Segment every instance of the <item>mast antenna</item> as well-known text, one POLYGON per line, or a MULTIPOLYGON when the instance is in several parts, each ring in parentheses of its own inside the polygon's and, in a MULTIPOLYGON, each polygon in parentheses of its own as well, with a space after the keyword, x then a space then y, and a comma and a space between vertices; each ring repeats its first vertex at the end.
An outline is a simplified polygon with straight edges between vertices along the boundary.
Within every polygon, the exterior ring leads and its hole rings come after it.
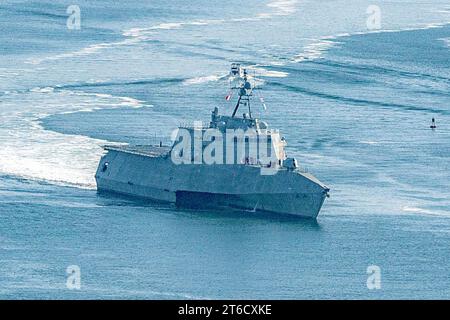
POLYGON ((250 102, 250 97, 252 96, 253 86, 249 81, 248 78, 248 74, 246 69, 244 69, 243 72, 243 76, 240 84, 239 87, 235 87, 232 89, 237 89, 239 97, 236 105, 233 111, 232 116, 234 118, 238 110, 240 105, 243 104, 248 106, 249 113, 249 117, 252 118, 250 102))

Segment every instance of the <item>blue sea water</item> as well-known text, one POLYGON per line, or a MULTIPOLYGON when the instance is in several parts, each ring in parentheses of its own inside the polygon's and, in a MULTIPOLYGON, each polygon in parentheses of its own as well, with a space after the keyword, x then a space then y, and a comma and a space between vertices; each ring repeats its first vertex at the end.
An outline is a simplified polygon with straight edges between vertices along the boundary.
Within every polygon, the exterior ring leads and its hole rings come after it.
POLYGON ((15 299, 145 298, 150 299, 208 298, 341 299, 450 298, 450 6, 447 1, 392 1, 381 4, 381 30, 368 30, 366 26, 368 1, 323 1, 261 0, 249 2, 204 0, 186 1, 76 1, 81 11, 81 30, 68 30, 66 9, 72 1, 6 1, 0 2, 0 298, 15 299), (168 139, 180 122, 208 119, 211 109, 217 105, 223 113, 231 112, 232 106, 225 100, 229 63, 239 61, 261 79, 260 92, 269 108, 256 110, 265 121, 282 131, 288 142, 288 151, 301 165, 331 187, 331 198, 327 199, 317 222, 281 216, 238 211, 195 211, 133 199, 96 194, 94 176, 102 144, 110 142, 147 143, 168 139), (66 268, 76 264, 81 270, 81 290, 68 290, 66 268), (381 269, 381 290, 367 289, 367 267, 374 265, 381 269), (429 129, 431 117, 436 118, 438 129, 429 129))

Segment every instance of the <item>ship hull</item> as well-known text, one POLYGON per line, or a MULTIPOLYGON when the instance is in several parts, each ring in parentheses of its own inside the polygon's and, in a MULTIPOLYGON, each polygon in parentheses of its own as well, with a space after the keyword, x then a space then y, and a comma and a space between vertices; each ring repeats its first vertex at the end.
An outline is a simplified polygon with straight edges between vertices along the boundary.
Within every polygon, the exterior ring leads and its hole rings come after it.
POLYGON ((183 191, 176 193, 176 204, 182 207, 195 208, 202 208, 227 207, 241 209, 256 212, 258 211, 294 215, 309 218, 316 219, 326 196, 319 194, 304 194, 300 193, 292 194, 257 194, 235 195, 223 194, 207 193, 189 192, 183 191))
POLYGON ((283 170, 273 175, 262 175, 260 170, 257 166, 234 165, 175 165, 168 156, 150 156, 125 152, 118 150, 110 150, 101 160, 96 175, 97 188, 99 192, 111 192, 154 200, 174 203, 179 206, 193 208, 216 207, 225 207, 238 208, 246 210, 270 212, 288 214, 315 219, 318 215, 328 191, 326 187, 312 176, 294 171, 283 170), (105 170, 105 162, 108 166, 105 170))

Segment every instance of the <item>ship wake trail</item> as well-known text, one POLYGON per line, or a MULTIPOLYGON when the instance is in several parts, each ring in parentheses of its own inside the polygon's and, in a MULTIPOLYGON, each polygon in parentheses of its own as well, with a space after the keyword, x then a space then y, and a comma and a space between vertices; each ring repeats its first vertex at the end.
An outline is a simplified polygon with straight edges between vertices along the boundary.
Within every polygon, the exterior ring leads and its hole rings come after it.
POLYGON ((392 109, 393 108, 401 110, 412 111, 430 112, 438 114, 446 115, 450 115, 450 112, 447 110, 443 110, 421 106, 410 105, 380 101, 370 100, 358 98, 348 97, 316 91, 309 89, 297 86, 287 85, 280 83, 274 82, 270 82, 269 85, 276 87, 285 89, 294 92, 329 100, 332 100, 348 104, 359 106, 364 106, 384 108, 392 109))
POLYGON ((127 29, 122 32, 123 39, 116 41, 93 44, 75 51, 62 53, 48 57, 36 58, 25 60, 29 64, 38 65, 44 62, 66 59, 82 58, 88 55, 97 54, 104 50, 120 47, 138 45, 142 42, 154 40, 156 35, 160 32, 180 29, 186 27, 190 27, 214 25, 219 25, 227 23, 233 23, 259 21, 272 18, 278 16, 287 16, 293 14, 297 9, 298 0, 274 0, 267 3, 266 8, 266 12, 262 12, 250 17, 244 17, 228 19, 200 19, 192 21, 172 22, 165 22, 148 27, 138 27, 127 29))
POLYGON ((0 115, 2 122, 0 126, 0 137, 2 148, 0 148, 0 174, 34 180, 43 181, 64 185, 86 188, 95 188, 95 182, 93 177, 98 160, 102 154, 100 146, 107 141, 100 140, 78 135, 68 135, 46 130, 40 125, 40 119, 50 115, 85 111, 92 111, 98 109, 124 107, 142 107, 141 102, 127 97, 116 97, 104 94, 91 94, 64 90, 58 91, 50 88, 36 88, 24 93, 12 93, 2 96, 0 115))

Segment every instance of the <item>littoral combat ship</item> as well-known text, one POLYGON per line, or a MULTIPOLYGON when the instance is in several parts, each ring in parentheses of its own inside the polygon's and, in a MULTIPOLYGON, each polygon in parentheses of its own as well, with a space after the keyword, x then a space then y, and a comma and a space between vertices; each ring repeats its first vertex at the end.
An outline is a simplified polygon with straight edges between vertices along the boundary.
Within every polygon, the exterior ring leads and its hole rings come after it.
MULTIPOLYGON (((286 142, 278 130, 270 129, 266 122, 253 117, 250 106, 254 88, 246 71, 237 64, 233 64, 230 75, 231 91, 237 93, 237 101, 231 116, 220 115, 217 107, 212 111, 210 125, 196 123, 192 126, 179 126, 176 138, 171 146, 158 145, 154 146, 147 145, 103 146, 107 152, 101 159, 95 176, 99 192, 110 192, 147 198, 159 201, 171 202, 183 207, 230 207, 254 211, 262 211, 289 214, 312 218, 316 218, 329 191, 327 187, 311 174, 302 171, 298 166, 296 159, 287 157, 285 150, 286 142), (246 108, 241 118, 236 115, 240 107, 246 108)), ((232 96, 228 94, 227 101, 232 96)))

